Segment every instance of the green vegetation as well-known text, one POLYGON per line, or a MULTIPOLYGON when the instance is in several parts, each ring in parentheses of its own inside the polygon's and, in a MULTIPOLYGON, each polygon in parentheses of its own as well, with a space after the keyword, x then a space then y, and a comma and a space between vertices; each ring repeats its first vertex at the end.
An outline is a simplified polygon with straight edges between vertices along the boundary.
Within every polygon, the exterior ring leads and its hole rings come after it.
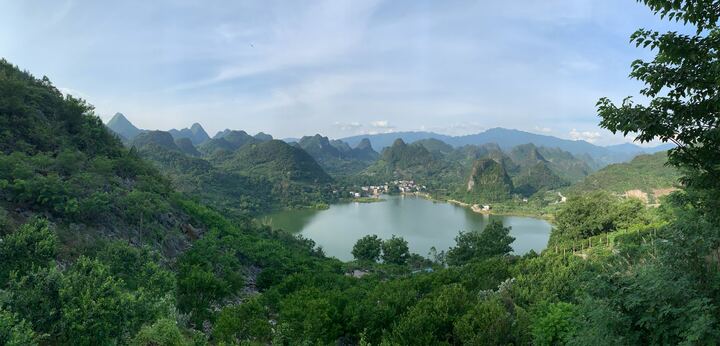
POLYGON ((659 152, 651 155, 639 155, 630 162, 610 165, 592 174, 579 183, 569 189, 569 193, 582 193, 599 190, 618 194, 622 194, 632 190, 639 190, 647 195, 650 202, 656 201, 659 196, 665 193, 669 189, 673 189, 679 186, 680 173, 678 169, 667 164, 667 152, 659 152))
POLYGON ((360 261, 368 261, 375 262, 379 260, 381 253, 383 243, 381 239, 379 239, 377 235, 367 235, 357 241, 353 248, 352 253, 355 258, 360 261))
MULTIPOLYGON (((684 186, 657 208, 602 192, 573 196, 557 206, 557 224, 547 251, 511 256, 509 230, 498 223, 459 234, 454 247, 427 260, 409 252, 406 240, 396 237, 382 241, 371 236, 359 240, 354 253, 360 261, 345 263, 326 257, 313 241, 274 230, 176 191, 170 181, 140 155, 162 155, 154 160, 183 173, 218 168, 235 170, 237 174, 260 175, 277 186, 300 186, 332 181, 306 152, 276 141, 247 144, 232 152, 216 153, 210 161, 187 157, 150 132, 142 148, 127 149, 102 124, 85 102, 63 95, 46 79, 37 79, 2 60, 0 69, 0 344, 156 345, 259 344, 520 345, 714 344, 720 335, 719 303, 720 189, 717 171, 720 147, 715 127, 717 85, 718 5, 708 2, 645 0, 650 8, 699 28, 695 35, 660 34, 639 30, 633 40, 658 50, 654 62, 635 62, 633 76, 647 82, 648 107, 626 103, 618 108, 606 99, 598 103, 603 126, 614 131, 639 133, 641 141, 660 137, 681 144, 670 152, 670 162, 682 171, 684 186)), ((499 182, 502 193, 511 193, 512 180, 506 171, 538 164, 511 164, 502 157, 476 157, 488 148, 464 148, 470 167, 482 161, 483 171, 455 177, 478 176, 474 183, 499 182)), ((425 147, 398 143, 380 159, 391 174, 408 174, 421 168, 419 157, 444 164, 425 147)))
POLYGON ((451 265, 462 265, 474 260, 485 259, 500 256, 507 256, 512 250, 511 243, 516 239, 509 235, 510 229, 505 227, 498 221, 493 221, 481 231, 467 232, 461 232, 456 239, 457 246, 451 249, 447 254, 447 263, 451 265))
POLYGON ((326 137, 317 134, 314 136, 305 136, 298 141, 297 146, 309 154, 330 174, 336 176, 343 176, 356 174, 368 167, 373 162, 378 158, 378 155, 372 148, 369 141, 362 141, 356 148, 352 148, 342 141, 331 141, 326 137))
POLYGON ((650 219, 644 205, 640 200, 632 198, 620 201, 616 198, 603 192, 595 192, 569 198, 556 214, 555 221, 555 227, 550 240, 550 245, 558 242, 579 240, 622 229, 627 229, 633 225, 649 225, 650 219))
POLYGON ((487 201, 491 202, 505 200, 509 198, 513 190, 513 184, 502 164, 490 159, 483 159, 475 162, 471 173, 467 183, 466 194, 464 200, 479 201, 477 202, 487 201))

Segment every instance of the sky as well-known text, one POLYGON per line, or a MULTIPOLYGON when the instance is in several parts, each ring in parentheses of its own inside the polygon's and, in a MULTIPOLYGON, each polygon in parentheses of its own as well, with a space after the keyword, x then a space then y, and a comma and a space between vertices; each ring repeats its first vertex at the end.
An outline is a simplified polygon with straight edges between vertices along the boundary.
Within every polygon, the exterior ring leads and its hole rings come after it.
POLYGON ((602 0, 428 1, 424 0, 226 1, 160 1, 0 0, 0 56, 37 76, 47 75, 61 91, 87 100, 105 122, 119 111, 141 129, 185 128, 198 121, 211 135, 226 128, 269 133, 280 139, 320 133, 335 139, 358 134, 400 131, 430 131, 452 135, 471 134, 499 126, 606 145, 630 141, 600 128, 595 106, 600 96, 619 101, 626 96, 636 95, 643 85, 628 78, 632 60, 652 58, 652 52, 630 45, 629 36, 639 27, 664 31, 678 29, 678 25, 661 20, 635 0, 602 0))

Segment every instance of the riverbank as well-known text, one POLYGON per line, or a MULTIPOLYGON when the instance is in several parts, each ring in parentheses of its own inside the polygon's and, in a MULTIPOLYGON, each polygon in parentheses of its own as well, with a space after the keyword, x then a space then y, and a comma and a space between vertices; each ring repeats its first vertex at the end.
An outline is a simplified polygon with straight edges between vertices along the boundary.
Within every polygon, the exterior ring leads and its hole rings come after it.
POLYGON ((387 201, 384 199, 379 197, 379 196, 377 197, 366 197, 354 198, 350 200, 351 202, 360 203, 374 203, 387 201))
POLYGON ((554 214, 549 207, 538 208, 527 202, 519 202, 523 204, 511 201, 492 204, 490 210, 485 210, 478 204, 472 204, 448 198, 441 197, 433 197, 430 193, 417 192, 412 193, 403 193, 403 195, 410 195, 420 197, 435 202, 443 202, 467 208, 476 213, 486 215, 509 216, 520 216, 538 218, 550 222, 554 221, 554 214))

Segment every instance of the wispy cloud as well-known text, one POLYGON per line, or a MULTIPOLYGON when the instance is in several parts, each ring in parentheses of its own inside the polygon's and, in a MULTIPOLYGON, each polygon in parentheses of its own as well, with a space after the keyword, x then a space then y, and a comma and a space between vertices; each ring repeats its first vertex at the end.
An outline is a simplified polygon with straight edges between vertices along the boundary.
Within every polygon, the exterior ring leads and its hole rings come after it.
POLYGON ((390 124, 388 120, 374 120, 376 121, 371 121, 369 125, 370 125, 371 130, 367 133, 373 134, 380 133, 388 133, 396 131, 396 127, 391 125, 390 124))
POLYGON ((274 12, 273 25, 271 30, 255 28, 233 28, 228 24, 217 27, 217 32, 225 41, 241 45, 250 53, 242 59, 219 66, 213 75, 193 81, 177 85, 174 89, 191 89, 242 78, 279 72, 294 68, 303 68, 323 65, 347 56, 354 50, 366 31, 369 19, 377 7, 379 1, 320 1, 299 9, 290 6, 289 10, 284 8, 274 12), (235 40, 239 37, 245 38, 241 43, 235 40))
POLYGON ((602 96, 620 99, 639 90, 636 83, 627 79, 628 63, 643 53, 627 44, 628 35, 637 27, 670 28, 640 4, 620 0, 474 1, 354 1, 348 0, 274 1, 223 1, 211 7, 200 1, 102 2, 84 2, 80 7, 75 0, 50 2, 0 1, 0 46, 5 58, 38 75, 47 75, 58 85, 73 86, 63 91, 89 100, 106 118, 120 110, 143 128, 182 128, 198 120, 210 131, 231 128, 268 132, 278 137, 293 137, 319 132, 332 137, 362 133, 423 129, 448 134, 469 134, 499 125, 603 143, 623 141, 598 129, 595 102, 602 96))
POLYGON ((572 129, 569 133, 570 137, 574 140, 582 140, 586 141, 590 143, 594 143, 598 141, 602 136, 601 135, 598 131, 579 131, 575 129, 572 129))

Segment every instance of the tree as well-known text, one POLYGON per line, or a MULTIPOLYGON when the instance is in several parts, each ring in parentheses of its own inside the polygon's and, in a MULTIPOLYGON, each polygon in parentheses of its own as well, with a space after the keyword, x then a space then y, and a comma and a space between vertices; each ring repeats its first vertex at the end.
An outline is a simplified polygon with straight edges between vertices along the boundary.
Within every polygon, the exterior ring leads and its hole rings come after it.
MULTIPOLYGON (((83 345, 115 343, 121 336, 129 332, 135 333, 132 327, 137 324, 135 315, 137 308, 134 296, 123 289, 123 282, 111 276, 108 272, 108 268, 97 260, 92 260, 86 257, 80 257, 64 277, 60 289, 60 298, 62 306, 62 312, 61 323, 63 327, 62 334, 63 342, 83 345)), ((152 319, 154 316, 141 316, 141 318, 152 319)))
POLYGON ((555 227, 551 234, 551 243, 563 241, 582 239, 609 232, 635 224, 648 223, 645 207, 639 200, 629 199, 621 201, 617 198, 604 192, 599 191, 591 193, 570 197, 557 213, 555 227))
POLYGON ((63 280, 62 272, 55 265, 45 268, 40 268, 23 276, 19 276, 15 273, 12 274, 7 285, 8 292, 10 292, 8 304, 9 308, 33 323, 33 329, 41 334, 56 336, 59 332, 61 315, 61 304, 59 296, 60 287, 63 280))
POLYGON ((25 273, 34 266, 46 266, 56 257, 57 236, 50 229, 47 220, 37 218, 21 226, 16 232, 0 239, 0 259, 0 282, 4 282, 12 271, 16 271, 21 274, 25 273))
POLYGON ((406 263, 410 255, 407 241, 403 238, 392 235, 391 239, 385 240, 382 245, 382 252, 383 250, 382 258, 385 263, 389 263, 403 265, 406 263))
POLYGON ((16 315, 4 310, 0 307, 0 345, 14 346, 37 345, 37 336, 31 327, 30 323, 20 319, 16 315))
POLYGON ((393 328, 385 341, 390 341, 386 344, 399 345, 422 345, 455 344, 451 342, 453 334, 453 323, 461 317, 470 307, 468 303, 472 297, 461 284, 450 284, 439 289, 431 295, 424 298, 412 307, 395 322, 393 328))
POLYGON ((515 238, 509 235, 510 227, 504 227, 500 221, 493 220, 481 232, 460 232, 456 239, 456 247, 450 249, 447 254, 447 262, 451 265, 461 265, 471 261, 484 259, 492 257, 508 255, 513 250, 511 245, 515 238))
POLYGON ((576 328, 574 318, 577 313, 574 305, 562 301, 557 303, 549 303, 541 304, 537 309, 536 316, 533 321, 532 329, 534 345, 552 345, 565 344, 573 335, 576 328))
POLYGON ((239 305, 230 306, 223 308, 218 317, 213 329, 213 336, 217 339, 231 344, 236 342, 247 341, 266 342, 270 340, 272 333, 272 329, 266 309, 262 304, 259 299, 252 299, 239 305))
POLYGON ((516 324, 513 316, 507 309, 503 301, 498 297, 493 296, 487 299, 481 300, 454 324, 454 331, 463 345, 501 345, 522 344, 514 341, 514 333, 513 328, 516 324))
POLYGON ((629 96, 618 106, 607 98, 600 99, 597 104, 599 114, 602 119, 601 126, 615 133, 635 133, 637 141, 646 142, 657 139, 678 144, 669 153, 669 163, 688 170, 683 181, 689 188, 710 189, 715 192, 698 196, 703 202, 698 204, 717 217, 720 204, 718 193, 720 186, 720 139, 718 132, 720 113, 720 84, 717 77, 720 70, 720 61, 717 57, 717 52, 720 47, 720 28, 718 22, 720 11, 720 2, 707 0, 641 0, 663 18, 683 22, 695 27, 695 33, 683 34, 676 32, 661 33, 640 28, 630 37, 636 46, 648 47, 657 53, 652 61, 634 60, 630 77, 646 84, 639 94, 649 99, 647 105, 636 104, 629 96))
POLYGON ((156 345, 179 346, 189 346, 193 344, 184 337, 180 329, 175 321, 167 318, 163 318, 150 325, 143 327, 130 344, 134 346, 152 346, 156 345))
POLYGON ((382 248, 383 241, 376 235, 367 235, 357 241, 353 248, 352 253, 355 258, 360 261, 366 261, 375 262, 379 260, 382 248))

